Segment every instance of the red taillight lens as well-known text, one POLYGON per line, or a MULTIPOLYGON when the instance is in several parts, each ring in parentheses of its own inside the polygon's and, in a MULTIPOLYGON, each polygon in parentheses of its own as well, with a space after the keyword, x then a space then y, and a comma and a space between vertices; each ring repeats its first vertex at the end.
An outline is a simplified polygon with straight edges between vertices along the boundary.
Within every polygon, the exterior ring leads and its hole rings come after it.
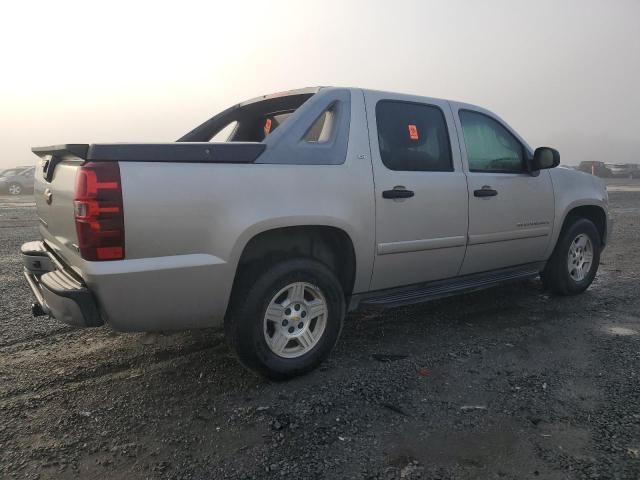
POLYGON ((124 258, 124 220, 122 194, 119 165, 117 162, 90 162, 81 166, 77 172, 74 202, 74 211, 76 228, 80 253, 83 259, 92 261, 119 260, 124 258))

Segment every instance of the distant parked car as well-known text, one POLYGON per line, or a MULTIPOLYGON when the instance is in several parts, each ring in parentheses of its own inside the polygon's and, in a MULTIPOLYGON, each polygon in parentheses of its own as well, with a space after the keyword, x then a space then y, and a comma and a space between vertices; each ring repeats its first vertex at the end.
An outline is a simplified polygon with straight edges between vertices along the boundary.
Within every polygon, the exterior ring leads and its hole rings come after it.
POLYGON ((607 178, 612 176, 611 170, 607 167, 605 163, 600 161, 583 161, 578 165, 578 170, 584 172, 589 173, 602 178, 607 178))
POLYGON ((608 164, 607 166, 611 171, 613 177, 628 178, 640 178, 640 166, 637 164, 608 164))
POLYGON ((23 166, 5 170, 0 173, 0 192, 12 195, 18 195, 33 192, 34 182, 34 175, 35 167, 31 166, 23 166))

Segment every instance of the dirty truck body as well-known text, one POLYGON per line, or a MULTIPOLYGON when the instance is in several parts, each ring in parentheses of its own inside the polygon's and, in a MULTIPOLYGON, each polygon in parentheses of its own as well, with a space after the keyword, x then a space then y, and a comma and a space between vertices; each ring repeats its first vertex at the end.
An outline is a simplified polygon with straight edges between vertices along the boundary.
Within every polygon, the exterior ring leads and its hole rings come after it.
POLYGON ((50 314, 67 324, 95 327, 107 323, 119 331, 171 330, 223 326, 244 365, 274 378, 283 378, 308 371, 326 357, 337 340, 345 311, 365 304, 391 306, 417 302, 542 274, 546 286, 557 293, 574 294, 587 288, 596 272, 598 258, 610 232, 606 189, 597 177, 558 167, 559 157, 553 149, 534 150, 498 116, 480 107, 434 98, 347 88, 313 88, 266 96, 237 105, 208 120, 176 142, 164 144, 73 144, 33 149, 40 158, 35 175, 35 194, 41 239, 22 246, 26 277, 36 297, 34 314, 50 314))

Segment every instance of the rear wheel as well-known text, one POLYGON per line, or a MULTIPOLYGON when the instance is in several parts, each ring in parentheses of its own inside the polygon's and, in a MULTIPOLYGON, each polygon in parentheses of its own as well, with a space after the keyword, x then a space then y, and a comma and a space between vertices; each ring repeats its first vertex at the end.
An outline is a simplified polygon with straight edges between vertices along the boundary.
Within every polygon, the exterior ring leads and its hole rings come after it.
POLYGON ((8 188, 8 191, 10 195, 19 195, 23 192, 22 186, 18 183, 11 183, 8 188))
POLYGON ((601 245, 601 240, 598 230, 590 220, 582 218, 575 218, 563 230, 557 243, 553 253, 541 275, 545 287, 554 293, 562 295, 571 295, 583 292, 589 287, 595 277, 599 265, 601 245))
POLYGON ((233 296, 230 313, 225 322, 225 332, 229 343, 244 366, 268 378, 279 380, 303 374, 315 368, 328 357, 338 339, 342 326, 345 309, 344 295, 340 283, 331 270, 318 261, 304 258, 281 261, 260 273, 249 270, 242 273, 233 296))

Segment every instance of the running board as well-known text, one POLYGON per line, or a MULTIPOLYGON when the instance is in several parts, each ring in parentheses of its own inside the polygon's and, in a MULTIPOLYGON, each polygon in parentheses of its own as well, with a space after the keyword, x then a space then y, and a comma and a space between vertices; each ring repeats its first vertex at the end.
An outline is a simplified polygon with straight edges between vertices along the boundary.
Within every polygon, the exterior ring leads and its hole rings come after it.
POLYGON ((415 285, 372 292, 353 296, 351 306, 356 308, 358 303, 362 305, 388 308, 424 302, 441 298, 483 289, 504 283, 536 277, 544 267, 544 261, 520 266, 485 272, 415 285))

